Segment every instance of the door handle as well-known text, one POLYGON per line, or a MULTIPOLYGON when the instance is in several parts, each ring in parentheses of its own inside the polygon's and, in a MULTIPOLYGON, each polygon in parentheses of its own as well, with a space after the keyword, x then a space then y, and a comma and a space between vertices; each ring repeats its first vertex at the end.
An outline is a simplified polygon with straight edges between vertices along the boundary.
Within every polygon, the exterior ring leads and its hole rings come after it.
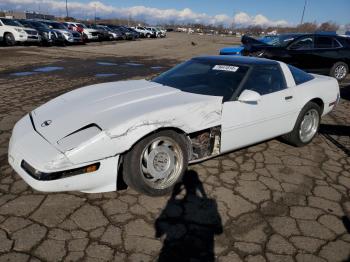
POLYGON ((294 97, 292 96, 287 96, 286 95, 285 100, 290 100, 294 97))

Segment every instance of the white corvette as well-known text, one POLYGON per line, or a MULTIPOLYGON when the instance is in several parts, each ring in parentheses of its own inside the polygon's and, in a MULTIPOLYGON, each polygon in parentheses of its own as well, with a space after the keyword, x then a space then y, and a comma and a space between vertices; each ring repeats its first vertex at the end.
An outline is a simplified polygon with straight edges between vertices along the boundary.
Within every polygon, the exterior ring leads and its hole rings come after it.
POLYGON ((138 80, 115 82, 94 85, 75 90, 58 97, 41 106, 22 118, 14 127, 9 147, 9 162, 18 174, 33 188, 42 191, 63 191, 74 190, 86 192, 104 192, 116 190, 120 181, 125 181, 127 185, 142 193, 154 196, 168 193, 186 170, 188 163, 192 163, 278 136, 282 136, 290 143, 296 146, 307 145, 317 133, 321 117, 331 111, 339 100, 339 87, 336 80, 329 77, 309 74, 280 62, 258 58, 214 56, 194 58, 173 68, 150 81, 138 80))

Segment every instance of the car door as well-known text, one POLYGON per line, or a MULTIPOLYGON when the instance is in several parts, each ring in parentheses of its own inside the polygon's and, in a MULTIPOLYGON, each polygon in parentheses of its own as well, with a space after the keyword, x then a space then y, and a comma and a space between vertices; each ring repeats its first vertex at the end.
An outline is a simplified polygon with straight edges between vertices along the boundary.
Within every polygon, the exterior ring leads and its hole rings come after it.
POLYGON ((313 59, 314 40, 314 36, 312 35, 307 35, 297 39, 291 43, 289 45, 286 49, 289 57, 289 61, 285 61, 288 63, 299 68, 305 69, 309 69, 313 67, 314 66, 313 59))
POLYGON ((340 55, 341 45, 334 37, 330 36, 321 35, 317 35, 315 38, 315 48, 313 51, 313 71, 321 73, 329 73, 330 69, 336 62, 341 61, 343 57, 340 55))
POLYGON ((240 95, 246 90, 254 91, 260 94, 260 100, 255 102, 245 102, 239 101, 239 94, 237 99, 233 101, 228 101, 223 104, 223 109, 222 113, 223 119, 222 125, 221 152, 226 152, 278 136, 289 132, 293 127, 293 110, 295 106, 295 99, 293 98, 292 89, 287 88, 284 76, 279 65, 268 66, 256 66, 251 69, 247 78, 240 91, 240 95))

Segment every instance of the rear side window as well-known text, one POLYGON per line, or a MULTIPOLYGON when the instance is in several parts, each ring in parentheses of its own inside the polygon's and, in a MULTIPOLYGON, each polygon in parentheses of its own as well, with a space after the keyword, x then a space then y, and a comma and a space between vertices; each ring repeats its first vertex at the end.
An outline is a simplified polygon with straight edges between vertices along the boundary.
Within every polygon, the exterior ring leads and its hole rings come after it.
POLYGON ((258 92, 260 95, 264 95, 280 91, 286 88, 286 85, 284 77, 279 66, 255 66, 252 70, 244 86, 243 90, 247 89, 258 92))
POLYGON ((316 36, 315 47, 318 48, 332 48, 333 46, 332 42, 333 42, 331 37, 319 36, 317 38, 316 36))
POLYGON ((334 38, 332 37, 322 36, 318 36, 316 37, 315 46, 317 48, 336 48, 340 47, 340 45, 338 41, 334 38))
POLYGON ((309 81, 315 78, 311 75, 293 66, 289 65, 288 66, 293 76, 294 80, 297 86, 298 85, 309 81))

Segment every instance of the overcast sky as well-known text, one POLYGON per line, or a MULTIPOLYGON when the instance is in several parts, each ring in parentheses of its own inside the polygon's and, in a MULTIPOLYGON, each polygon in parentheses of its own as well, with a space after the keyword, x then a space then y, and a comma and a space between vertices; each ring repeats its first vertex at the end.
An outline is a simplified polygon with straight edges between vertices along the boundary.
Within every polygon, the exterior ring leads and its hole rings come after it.
MULTIPOLYGON (((279 26, 299 24, 304 3, 304 0, 197 0, 173 0, 169 1, 163 0, 102 0, 98 1, 82 0, 68 0, 69 5, 69 15, 81 18, 93 18, 95 10, 98 17, 104 18, 119 17, 126 17, 130 16, 136 19, 144 20, 149 23, 159 23, 172 21, 177 22, 196 22, 208 24, 220 24, 229 25, 233 22, 239 25, 281 25, 279 26)), ((340 24, 345 24, 350 23, 350 0, 308 0, 304 21, 315 21, 319 23, 331 20, 340 24)), ((0 0, 0 9, 5 10, 16 10, 39 11, 61 16, 65 16, 65 0, 0 0)))

